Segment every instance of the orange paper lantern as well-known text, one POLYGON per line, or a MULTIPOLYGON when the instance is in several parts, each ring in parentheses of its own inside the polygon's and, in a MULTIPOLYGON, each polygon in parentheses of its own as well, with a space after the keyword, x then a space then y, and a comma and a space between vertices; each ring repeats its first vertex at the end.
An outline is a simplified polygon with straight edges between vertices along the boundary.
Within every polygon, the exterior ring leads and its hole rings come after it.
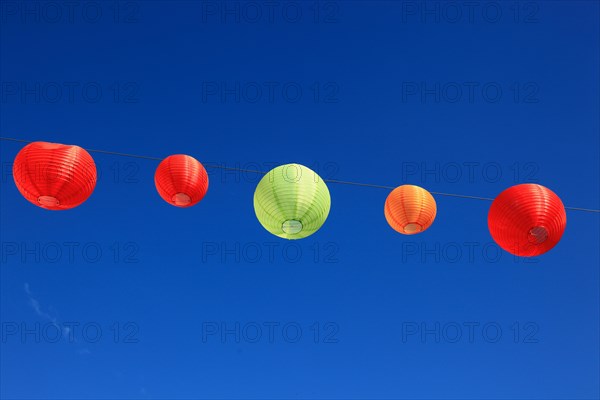
POLYGON ((205 195, 208 189, 208 175, 202 164, 192 157, 187 155, 171 155, 162 161, 157 168, 155 175, 155 184, 158 192, 163 199, 168 203, 174 206, 181 207, 190 207, 200 202, 205 195))
POLYGON ((395 230, 403 234, 410 235, 419 233, 429 228, 435 219, 437 209, 435 200, 431 194, 426 190, 420 187, 412 185, 404 185, 398 187, 391 192, 387 198, 385 203, 384 210, 385 217, 390 226, 395 230))
POLYGON ((550 250, 559 242, 566 227, 566 213, 562 202, 556 194, 546 187, 535 184, 519 184, 511 187, 502 192, 491 205, 488 216, 488 226, 491 235, 498 245, 507 251, 515 255, 528 257, 540 255, 550 250))
POLYGON ((87 200, 94 190, 97 179, 96 167, 93 159, 87 151, 78 146, 44 142, 33 142, 24 147, 16 156, 13 166, 13 177, 16 185, 21 194, 31 203, 42 208, 53 210, 61 210, 70 209, 78 206, 87 200))

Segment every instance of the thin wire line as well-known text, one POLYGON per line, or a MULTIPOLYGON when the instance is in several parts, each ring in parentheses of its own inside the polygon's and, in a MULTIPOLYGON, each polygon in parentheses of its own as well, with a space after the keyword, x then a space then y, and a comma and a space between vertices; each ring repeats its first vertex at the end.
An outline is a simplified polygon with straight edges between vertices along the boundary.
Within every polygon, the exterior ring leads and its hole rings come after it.
MULTIPOLYGON (((390 186, 339 180, 327 179, 323 179, 324 182, 338 184, 362 187, 378 188, 380 189, 393 190, 395 187, 390 186)), ((88 152, 142 159, 158 161, 162 161, 163 158, 108 151, 104 150, 86 149, 88 152)), ((441 196, 489 201, 493 201, 493 198, 484 197, 431 191, 430 193, 441 196)), ((252 170, 232 167, 228 167, 217 165, 204 165, 205 168, 226 170, 261 174, 266 175, 268 172, 257 170, 252 170)), ((600 213, 600 210, 575 207, 564 207, 568 210, 594 213, 600 213)), ((1 140, 25 143, 32 143, 33 141, 14 138, 0 137, 1 140)))
MULTIPOLYGON (((384 189, 393 190, 396 188, 391 186, 362 183, 346 181, 334 180, 328 179, 324 179, 325 182, 340 184, 359 186, 366 187, 379 188, 384 189)), ((463 198, 491 201, 495 200, 493 198, 465 195, 456 194, 440 192, 435 192, 431 191, 429 193, 443 196, 463 198)))
POLYGON ((384 189, 388 189, 392 190, 396 188, 388 186, 356 182, 344 181, 329 179, 323 179, 324 182, 337 184, 348 185, 358 186, 363 187, 367 187, 384 189))
MULTIPOLYGON (((93 149, 86 149, 87 152, 111 155, 113 155, 134 158, 158 161, 162 161, 163 158, 148 156, 138 155, 126 153, 116 152, 103 150, 93 149)), ((251 173, 266 174, 267 172, 262 171, 245 169, 228 167, 217 165, 212 165, 202 164, 206 168, 219 169, 228 170, 232 170, 251 173)), ((26 140, 13 138, 0 137, 0 140, 12 141, 17 142, 28 143, 32 143, 33 141, 26 140)))

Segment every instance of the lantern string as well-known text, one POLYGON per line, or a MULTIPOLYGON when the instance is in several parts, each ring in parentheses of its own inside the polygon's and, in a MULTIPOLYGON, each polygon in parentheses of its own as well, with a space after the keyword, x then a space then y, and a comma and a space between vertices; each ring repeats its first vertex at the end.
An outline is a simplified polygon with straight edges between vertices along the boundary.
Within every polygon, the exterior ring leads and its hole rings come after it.
MULTIPOLYGON (((143 159, 157 161, 162 161, 163 158, 125 153, 93 149, 86 149, 88 152, 126 157, 139 159, 143 159)), ((375 188, 390 190, 394 190, 395 187, 383 185, 328 179, 323 179, 324 182, 336 184, 375 188)), ((218 169, 250 173, 262 174, 264 175, 268 173, 267 171, 254 170, 232 167, 227 167, 219 165, 203 164, 205 168, 212 169, 218 169)), ((429 191, 432 194, 442 196, 460 198, 488 201, 494 201, 494 198, 449 193, 429 191)), ((600 210, 596 209, 592 209, 575 207, 565 207, 565 209, 573 211, 579 211, 595 213, 600 213, 600 210)), ((32 143, 33 141, 21 139, 4 137, 0 137, 0 140, 27 143, 32 143)))
MULTIPOLYGON (((362 183, 346 181, 335 180, 327 179, 323 179, 325 182, 339 184, 352 185, 357 186, 377 188, 393 190, 396 188, 391 186, 362 183)), ((464 195, 449 193, 429 191, 432 195, 433 194, 444 196, 463 198, 482 200, 489 201, 493 201, 493 198, 482 197, 476 196, 464 195)))

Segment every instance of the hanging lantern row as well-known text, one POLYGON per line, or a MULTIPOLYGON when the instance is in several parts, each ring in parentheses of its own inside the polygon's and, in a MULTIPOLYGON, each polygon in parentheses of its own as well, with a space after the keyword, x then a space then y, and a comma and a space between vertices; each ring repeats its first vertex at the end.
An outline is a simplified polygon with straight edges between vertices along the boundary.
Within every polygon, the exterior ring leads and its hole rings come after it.
MULTIPOLYGON (((33 142, 24 147, 16 156, 13 167, 13 176, 18 190, 30 202, 39 207, 51 210, 67 210, 78 206, 89 198, 96 185, 97 173, 93 157, 85 150, 79 146, 40 142, 33 142)), ((327 185, 313 170, 298 164, 287 164, 276 167, 265 175, 257 185, 254 195, 254 207, 257 219, 268 232, 285 239, 300 239, 312 235, 324 224, 330 211, 331 199, 327 185)), ((488 228, 493 239, 505 250, 515 255, 528 257, 542 254, 550 250, 559 242, 566 227, 566 212, 560 198, 548 188, 535 184, 521 184, 506 189, 493 202, 488 213, 488 228)), ((207 193, 209 182, 207 171, 200 162, 188 155, 173 155, 164 159, 159 165, 155 174, 155 185, 158 193, 165 202, 177 207, 190 207, 199 203, 207 193)), ((401 185, 389 194, 384 205, 384 216, 390 226, 396 231, 405 235, 419 234, 430 228, 436 217, 437 207, 434 197, 425 189, 412 185, 401 185)))

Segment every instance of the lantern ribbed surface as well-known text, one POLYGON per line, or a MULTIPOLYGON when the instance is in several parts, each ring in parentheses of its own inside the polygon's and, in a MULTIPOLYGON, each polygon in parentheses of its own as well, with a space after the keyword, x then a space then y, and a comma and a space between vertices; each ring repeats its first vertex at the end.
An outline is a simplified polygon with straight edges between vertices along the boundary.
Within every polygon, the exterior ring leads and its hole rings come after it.
POLYGON ((519 184, 511 187, 502 192, 491 205, 488 216, 488 226, 491 235, 498 245, 507 251, 515 255, 528 257, 540 255, 550 250, 559 242, 566 227, 566 213, 562 202, 556 194, 546 187, 535 184, 519 184))
POLYGON ((330 210, 331 201, 329 191, 324 181, 312 170, 299 164, 286 164, 275 168, 265 175, 257 185, 254 195, 254 205, 256 216, 263 227, 271 233, 279 237, 289 239, 299 239, 307 237, 316 232, 324 223, 330 210))
POLYGON ((435 219, 437 210, 436 203, 432 195, 426 190, 418 186, 410 185, 402 185, 393 190, 388 196, 385 203, 384 210, 385 217, 389 225, 398 232, 407 235, 417 234, 429 228, 435 219))
POLYGON ((155 186, 160 196, 168 203, 174 206, 185 208, 193 206, 202 200, 208 189, 209 182, 207 173, 203 165, 191 156, 178 154, 167 157, 159 164, 155 173, 155 186))
POLYGON ((97 173, 94 161, 90 154, 79 146, 44 142, 33 142, 24 147, 16 156, 13 166, 13 177, 16 185, 21 194, 31 203, 42 208, 53 210, 64 210, 76 207, 86 201, 93 192, 97 181, 97 173))

